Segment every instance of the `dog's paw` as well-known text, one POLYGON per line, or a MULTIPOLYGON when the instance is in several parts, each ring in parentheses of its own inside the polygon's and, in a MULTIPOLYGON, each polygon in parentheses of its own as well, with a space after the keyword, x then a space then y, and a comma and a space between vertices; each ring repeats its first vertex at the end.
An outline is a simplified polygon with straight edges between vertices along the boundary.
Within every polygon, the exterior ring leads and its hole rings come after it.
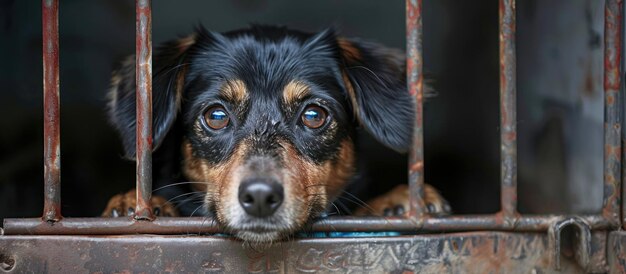
MULTIPOLYGON (((357 209, 353 215, 360 216, 403 216, 407 215, 409 210, 410 196, 408 185, 403 184, 397 186, 387 193, 377 197, 367 203, 368 206, 357 209)), ((451 215, 451 208, 449 204, 438 192, 435 188, 425 183, 424 188, 426 210, 428 214, 436 216, 451 215)))
MULTIPOLYGON (((133 216, 135 213, 136 193, 135 188, 125 193, 116 195, 111 198, 101 216, 104 217, 112 217, 133 216)), ((158 196, 152 196, 150 202, 154 215, 157 216, 172 217, 179 216, 178 212, 170 202, 169 204, 165 198, 158 196)))

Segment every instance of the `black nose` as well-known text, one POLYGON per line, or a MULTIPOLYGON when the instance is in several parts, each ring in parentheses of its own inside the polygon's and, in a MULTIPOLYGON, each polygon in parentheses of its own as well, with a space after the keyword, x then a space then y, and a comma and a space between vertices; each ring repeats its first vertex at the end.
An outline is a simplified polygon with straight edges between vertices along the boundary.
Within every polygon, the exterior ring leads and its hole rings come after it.
POLYGON ((252 216, 261 217, 266 217, 273 214, 283 202, 284 194, 283 188, 280 184, 273 182, 267 182, 260 180, 253 180, 242 183, 239 188, 239 201, 245 211, 252 216))

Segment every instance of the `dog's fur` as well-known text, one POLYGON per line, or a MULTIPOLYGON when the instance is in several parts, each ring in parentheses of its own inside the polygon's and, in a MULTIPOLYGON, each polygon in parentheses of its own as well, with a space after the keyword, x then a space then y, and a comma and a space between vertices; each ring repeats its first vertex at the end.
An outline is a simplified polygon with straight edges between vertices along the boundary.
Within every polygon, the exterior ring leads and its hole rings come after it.
MULTIPOLYGON (((156 186, 183 180, 192 181, 194 191, 177 195, 165 187, 162 194, 169 197, 194 195, 202 197, 201 205, 181 206, 181 215, 213 215, 221 227, 242 239, 254 242, 268 242, 281 239, 304 227, 307 222, 322 215, 353 179, 359 168, 356 163, 356 129, 361 126, 382 144, 400 152, 406 152, 411 142, 414 111, 413 99, 406 90, 404 53, 377 44, 338 36, 331 29, 312 34, 280 27, 254 26, 246 29, 223 33, 210 32, 199 26, 193 35, 166 43, 155 52, 153 70, 153 145, 163 157, 155 157, 156 186), (284 203, 270 216, 262 218, 251 216, 244 211, 238 201, 238 190, 243 181, 260 178, 278 183, 284 188, 284 203), (322 125, 317 128, 306 127, 303 112, 310 107, 326 114, 322 125), (228 117, 227 125, 220 129, 213 129, 205 116, 216 108, 228 117)), ((110 99, 110 118, 123 139, 127 158, 133 158, 135 154, 135 61, 130 58, 113 77, 110 99)), ((131 204, 120 197, 105 209, 105 217, 131 214, 125 210, 131 204)), ((443 209, 446 202, 428 186, 433 195, 428 202, 443 209)), ((402 204, 409 200, 405 195, 395 203, 402 204)), ((395 192, 408 193, 407 188, 395 192)), ((383 210, 387 205, 372 210, 383 210)))

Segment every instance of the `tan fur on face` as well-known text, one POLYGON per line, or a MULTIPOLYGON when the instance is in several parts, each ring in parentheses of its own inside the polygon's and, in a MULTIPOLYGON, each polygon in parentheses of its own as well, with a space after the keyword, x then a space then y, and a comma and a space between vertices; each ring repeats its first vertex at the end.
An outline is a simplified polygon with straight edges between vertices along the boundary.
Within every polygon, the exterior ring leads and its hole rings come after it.
POLYGON ((302 199, 307 211, 301 210, 295 218, 297 224, 301 225, 305 223, 311 215, 315 215, 320 212, 307 212, 310 210, 324 210, 328 203, 336 198, 354 172, 354 149, 351 140, 344 140, 341 145, 338 156, 335 160, 330 160, 318 165, 299 155, 293 146, 289 144, 282 144, 285 149, 284 156, 284 161, 289 164, 287 167, 289 179, 288 185, 292 188, 290 196, 286 196, 286 199, 302 199))
MULTIPOLYGON (((278 212, 290 229, 299 229, 312 217, 317 215, 326 209, 327 204, 338 196, 348 180, 354 174, 354 147, 351 140, 346 139, 341 144, 337 157, 320 164, 309 161, 296 150, 290 143, 281 141, 282 150, 281 157, 282 162, 286 163, 279 175, 281 179, 285 193, 285 199, 282 205, 283 209, 278 212)), ((194 156, 191 144, 185 140, 183 147, 184 165, 183 169, 186 176, 191 180, 202 182, 208 182, 209 189, 203 189, 207 194, 205 202, 210 206, 215 206, 218 220, 221 224, 232 225, 231 219, 241 211, 238 199, 238 188, 245 174, 245 158, 249 145, 246 141, 242 141, 236 148, 230 158, 222 163, 212 165, 205 160, 194 156)))
POLYGON ((245 84, 242 80, 238 79, 233 79, 235 80, 230 80, 225 83, 220 90, 220 94, 229 100, 230 100, 237 104, 241 104, 247 99, 248 95, 247 89, 245 84))
POLYGON ((235 173, 243 164, 243 160, 247 147, 244 141, 236 148, 231 156, 225 162, 213 165, 204 159, 199 158, 193 155, 193 149, 191 145, 188 141, 183 141, 183 171, 186 177, 194 181, 208 183, 205 185, 197 184, 205 189, 198 189, 207 193, 205 201, 209 206, 215 206, 217 210, 217 216, 220 222, 225 223, 224 214, 225 204, 232 206, 238 206, 238 201, 233 201, 223 202, 219 199, 223 197, 236 197, 239 183, 235 173))
POLYGON ((290 105, 294 103, 299 101, 309 94, 310 90, 309 86, 302 82, 298 81, 292 81, 287 84, 283 90, 283 99, 286 105, 290 105))

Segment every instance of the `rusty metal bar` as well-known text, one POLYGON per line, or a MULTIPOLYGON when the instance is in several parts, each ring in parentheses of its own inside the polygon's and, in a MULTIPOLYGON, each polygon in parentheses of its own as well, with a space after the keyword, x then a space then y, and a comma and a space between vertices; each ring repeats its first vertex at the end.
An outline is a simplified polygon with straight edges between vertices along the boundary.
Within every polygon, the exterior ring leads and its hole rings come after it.
POLYGON ((499 19, 500 67, 500 121, 501 143, 501 213, 503 224, 514 225, 510 222, 517 216, 517 140, 516 115, 516 76, 515 25, 515 0, 499 0, 499 19))
POLYGON ((137 110, 136 115, 136 203, 135 219, 139 220, 153 220, 154 216, 150 204, 152 188, 152 51, 151 28, 151 0, 136 0, 136 106, 137 110))
MULTIPOLYGON (((392 217, 387 218, 371 217, 333 217, 317 221, 308 227, 307 231, 332 232, 352 232, 356 231, 367 232, 386 232, 393 231, 410 233, 423 232, 442 232, 488 230, 511 231, 538 231, 545 232, 555 223, 568 217, 561 215, 535 215, 518 217, 513 226, 501 223, 499 215, 468 215, 464 216, 456 216, 424 218, 423 223, 417 224, 412 218, 392 217)), ((66 218, 52 225, 35 218, 4 219, 4 234, 9 235, 118 235, 142 233, 147 234, 177 234, 200 233, 217 233, 221 230, 211 219, 203 217, 187 217, 183 218, 161 217, 151 222, 137 222, 129 218, 66 218)), ((600 215, 584 215, 579 217, 587 223, 591 229, 605 229, 611 227, 611 223, 600 215)))
POLYGON ((423 140, 423 75, 422 70, 423 64, 421 38, 422 36, 422 0, 406 0, 406 37, 407 49, 406 53, 407 79, 407 85, 409 92, 415 99, 415 121, 413 127, 413 138, 412 145, 409 156, 409 172, 410 206, 409 215, 418 222, 425 214, 424 189, 424 163, 423 140))
POLYGON ((604 181, 603 216, 612 221, 616 227, 620 222, 621 162, 621 100, 620 96, 621 82, 621 69, 620 65, 621 61, 622 17, 622 9, 623 5, 621 0, 607 0, 605 3, 605 27, 604 72, 604 96, 605 100, 604 115, 604 181))
POLYGON ((58 0, 42 0, 43 64, 43 68, 44 126, 44 205, 43 220, 49 222, 59 221, 62 217, 61 213, 60 166, 60 112, 59 89, 59 46, 58 23, 58 0))

